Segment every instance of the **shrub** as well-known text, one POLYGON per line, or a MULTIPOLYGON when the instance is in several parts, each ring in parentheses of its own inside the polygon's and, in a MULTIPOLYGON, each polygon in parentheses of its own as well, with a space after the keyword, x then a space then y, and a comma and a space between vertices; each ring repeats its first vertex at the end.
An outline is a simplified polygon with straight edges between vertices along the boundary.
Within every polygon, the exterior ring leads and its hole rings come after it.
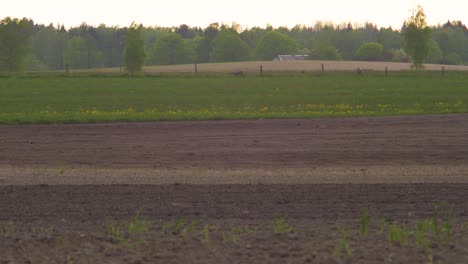
POLYGON ((338 50, 334 46, 330 45, 328 45, 316 49, 312 51, 309 55, 308 59, 313 60, 324 60, 341 61, 342 57, 338 50))
POLYGON ((382 56, 384 48, 382 44, 375 42, 367 42, 369 43, 364 43, 356 52, 356 59, 366 61, 378 61, 382 59, 382 56))

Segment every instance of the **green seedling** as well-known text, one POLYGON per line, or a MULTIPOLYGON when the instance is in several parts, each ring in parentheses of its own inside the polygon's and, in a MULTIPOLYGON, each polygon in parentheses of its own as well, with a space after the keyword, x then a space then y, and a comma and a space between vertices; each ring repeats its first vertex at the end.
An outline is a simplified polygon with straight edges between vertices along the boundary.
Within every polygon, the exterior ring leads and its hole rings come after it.
POLYGON ((137 213, 130 223, 128 229, 129 234, 142 234, 146 233, 149 229, 150 224, 149 223, 148 221, 141 218, 140 219, 139 213, 137 213))
POLYGON ((416 227, 414 231, 414 236, 417 244, 422 247, 426 248, 429 246, 428 233, 431 227, 431 221, 426 221, 421 221, 416 223, 416 227))
POLYGON ((61 175, 63 175, 65 173, 65 169, 64 166, 61 166, 59 169, 58 173, 61 175))
POLYGON ((381 221, 381 223, 379 231, 380 233, 384 233, 387 227, 392 224, 390 220, 383 218, 385 219, 381 219, 380 223, 381 221))
POLYGON ((126 242, 126 240, 124 232, 122 227, 117 225, 113 223, 109 223, 106 228, 107 234, 112 240, 118 241, 120 245, 124 245, 126 242))
POLYGON ((56 241, 55 241, 57 246, 63 246, 64 242, 64 238, 63 235, 59 235, 56 237, 56 241))
POLYGON ((400 227, 396 224, 392 224, 389 229, 388 238, 389 242, 393 245, 406 245, 409 239, 410 234, 408 229, 406 226, 400 227))
POLYGON ((443 225, 443 229, 445 233, 446 237, 446 243, 448 243, 451 241, 453 233, 453 211, 451 210, 449 210, 446 215, 443 225))
POLYGON ((222 234, 223 242, 225 243, 230 242, 236 244, 239 242, 239 235, 232 232, 223 232, 222 234))
POLYGON ((370 218, 368 214, 368 210, 366 209, 362 211, 361 210, 360 221, 360 234, 361 236, 365 236, 368 234, 369 228, 369 224, 370 218))
POLYGON ((340 236, 339 240, 338 240, 334 250, 334 255, 338 257, 342 257, 344 252, 346 256, 351 256, 351 251, 349 243, 349 237, 347 232, 345 228, 339 228, 340 236))
POLYGON ((286 221, 283 217, 275 217, 273 220, 273 230, 275 234, 285 234, 291 232, 293 229, 286 221))
POLYGON ((173 234, 178 234, 183 230, 186 223, 186 222, 183 218, 179 218, 174 224, 170 223, 167 223, 162 226, 162 231, 165 232, 169 232, 173 234))
POLYGON ((73 260, 72 256, 68 255, 67 254, 67 258, 66 263, 69 264, 73 264, 74 263, 73 260))
POLYGON ((192 221, 189 225, 182 229, 182 235, 184 239, 187 239, 188 235, 192 235, 195 231, 195 229, 200 223, 200 221, 198 220, 192 220, 192 221))
POLYGON ((51 238, 53 234, 55 229, 54 226, 50 226, 48 227, 32 227, 31 230, 34 233, 40 235, 44 235, 48 238, 51 238))
POLYGON ((437 241, 441 240, 440 239, 441 228, 439 224, 439 210, 437 206, 434 208, 434 212, 432 218, 432 229, 435 235, 437 241))
POLYGON ((211 245, 210 234, 210 233, 215 231, 219 228, 216 227, 218 226, 207 224, 203 226, 203 242, 205 242, 205 244, 209 246, 211 245))
POLYGON ((11 238, 15 232, 15 226, 14 222, 11 221, 3 225, 2 231, 4 238, 11 238))

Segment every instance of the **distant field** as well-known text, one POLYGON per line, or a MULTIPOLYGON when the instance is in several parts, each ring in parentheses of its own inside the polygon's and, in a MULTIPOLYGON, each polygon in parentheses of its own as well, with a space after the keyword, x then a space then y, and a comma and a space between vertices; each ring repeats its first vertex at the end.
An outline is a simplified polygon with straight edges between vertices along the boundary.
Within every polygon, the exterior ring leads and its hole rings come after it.
MULTIPOLYGON (((245 73, 258 73, 260 69, 261 64, 264 72, 318 72, 322 71, 322 63, 324 66, 324 70, 328 72, 339 71, 354 71, 358 68, 369 71, 385 71, 386 66, 389 71, 406 71, 411 70, 411 63, 377 62, 349 61, 286 61, 282 62, 266 61, 250 61, 248 62, 212 63, 198 64, 198 72, 203 73, 225 73, 241 71, 245 73)), ((155 66, 149 66, 144 68, 145 73, 187 73, 194 72, 194 64, 187 64, 183 65, 155 66)), ((431 71, 441 71, 443 66, 448 71, 468 71, 468 66, 443 65, 431 64, 426 64, 425 69, 431 71)), ((118 68, 105 68, 103 69, 93 69, 92 72, 96 72, 115 73, 121 70, 118 68)), ((81 70, 78 72, 90 72, 90 70, 81 70)))
POLYGON ((0 78, 0 124, 25 123, 80 123, 126 121, 189 120, 235 119, 336 117, 460 113, 468 112, 468 74, 463 72, 450 72, 443 78, 439 72, 429 73, 395 72, 386 77, 381 73, 372 73, 361 76, 353 73, 311 74, 269 74, 262 77, 257 75, 238 77, 226 75, 158 75, 150 77, 134 77, 107 75, 90 76, 80 75, 71 77, 61 76, 21 76, 0 78))

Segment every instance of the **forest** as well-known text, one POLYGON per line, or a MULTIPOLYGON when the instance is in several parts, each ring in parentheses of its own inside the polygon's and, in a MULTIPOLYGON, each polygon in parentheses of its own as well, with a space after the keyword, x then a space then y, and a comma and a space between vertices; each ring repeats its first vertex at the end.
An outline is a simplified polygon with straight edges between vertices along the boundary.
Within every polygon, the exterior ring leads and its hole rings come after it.
MULTIPOLYGON (((318 21, 313 26, 299 25, 292 28, 282 27, 274 28, 270 26, 245 28, 235 23, 230 25, 213 23, 205 28, 189 26, 185 24, 175 27, 141 26, 141 35, 144 42, 145 58, 145 66, 193 63, 262 60, 272 60, 278 55, 285 54, 308 55, 308 59, 319 60, 350 60, 407 62, 411 60, 406 53, 402 34, 405 29, 379 28, 370 22, 362 25, 349 23, 336 24, 318 21)), ((31 19, 20 19, 8 17, 0 20, 0 71, 14 72, 19 71, 43 71, 54 70, 123 67, 127 32, 129 27, 110 26, 106 25, 93 26, 85 23, 67 29, 64 25, 49 25, 37 24, 31 19)), ((444 24, 431 27, 431 38, 428 55, 424 63, 459 64, 468 64, 468 28, 460 21, 449 21, 444 24)))

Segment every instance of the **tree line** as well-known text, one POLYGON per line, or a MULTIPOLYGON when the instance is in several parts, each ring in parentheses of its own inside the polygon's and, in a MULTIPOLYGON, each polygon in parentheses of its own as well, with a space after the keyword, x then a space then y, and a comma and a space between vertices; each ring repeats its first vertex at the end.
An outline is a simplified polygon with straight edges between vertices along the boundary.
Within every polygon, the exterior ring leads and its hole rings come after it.
MULTIPOLYGON (((62 25, 51 25, 36 24, 32 19, 7 18, 0 20, 0 71, 12 72, 26 70, 56 70, 110 67, 125 67, 130 61, 126 60, 126 53, 135 52, 134 56, 139 56, 142 65, 167 65, 176 64, 260 60, 272 60, 279 54, 293 54, 308 55, 308 59, 327 60, 354 60, 377 61, 408 62, 415 56, 410 49, 417 50, 422 47, 410 47, 406 41, 412 29, 410 24, 404 24, 401 29, 379 28, 371 23, 359 25, 349 23, 337 24, 326 22, 317 22, 312 26, 298 25, 292 28, 283 27, 273 28, 273 26, 244 28, 237 24, 228 25, 216 23, 211 24, 205 28, 193 27, 184 24, 177 27, 150 27, 132 24, 128 27, 107 26, 103 24, 98 26, 83 24, 67 29, 62 25), (136 45, 140 50, 129 49, 128 45, 136 45)), ((460 21, 449 21, 445 24, 429 27, 431 34, 426 34, 427 42, 423 63, 468 64, 468 28, 460 21)))

